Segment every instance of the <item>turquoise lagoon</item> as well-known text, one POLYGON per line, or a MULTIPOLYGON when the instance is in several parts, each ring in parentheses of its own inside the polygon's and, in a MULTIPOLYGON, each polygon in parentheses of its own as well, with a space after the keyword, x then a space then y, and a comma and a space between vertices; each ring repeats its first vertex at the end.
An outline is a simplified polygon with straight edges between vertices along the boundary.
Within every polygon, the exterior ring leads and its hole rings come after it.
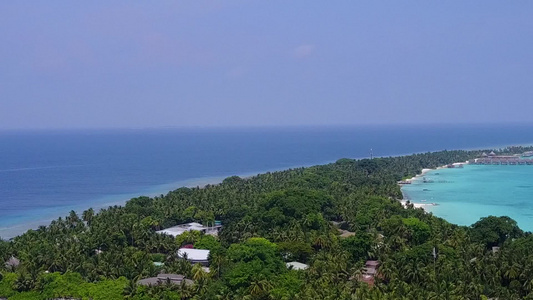
POLYGON ((452 223, 463 225, 470 225, 482 218, 490 215, 499 216, 508 216, 514 219, 524 231, 533 231, 533 165, 464 165, 464 168, 456 168, 432 170, 426 173, 423 177, 419 177, 410 185, 405 185, 402 189, 405 198, 414 203, 422 203, 427 204, 424 208, 439 217, 443 218, 452 223), (438 204, 436 206, 428 205, 432 203, 438 204))

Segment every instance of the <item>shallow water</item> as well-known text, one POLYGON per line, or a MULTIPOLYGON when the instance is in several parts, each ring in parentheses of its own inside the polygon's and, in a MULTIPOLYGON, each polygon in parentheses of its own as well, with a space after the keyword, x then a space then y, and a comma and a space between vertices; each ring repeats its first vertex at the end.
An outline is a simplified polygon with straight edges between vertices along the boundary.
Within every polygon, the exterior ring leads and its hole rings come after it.
POLYGON ((465 165, 465 168, 459 168, 432 170, 425 174, 426 180, 432 182, 424 183, 421 176, 410 185, 406 185, 402 189, 406 197, 414 203, 436 203, 438 206, 424 206, 428 211, 453 223, 461 225, 471 225, 483 217, 491 215, 498 216, 508 216, 514 219, 523 230, 533 231, 533 166, 529 165, 465 165))

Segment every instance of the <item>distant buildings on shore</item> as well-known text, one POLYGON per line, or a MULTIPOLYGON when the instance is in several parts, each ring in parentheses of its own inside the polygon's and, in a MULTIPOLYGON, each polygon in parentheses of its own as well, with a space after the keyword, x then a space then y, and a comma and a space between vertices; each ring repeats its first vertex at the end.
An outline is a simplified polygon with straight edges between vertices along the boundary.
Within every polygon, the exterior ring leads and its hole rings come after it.
POLYGON ((520 155, 496 155, 493 151, 488 154, 486 153, 482 153, 481 157, 469 161, 469 164, 478 165, 533 165, 533 159, 527 159, 523 157, 529 157, 533 156, 533 152, 531 151, 525 152, 520 155))

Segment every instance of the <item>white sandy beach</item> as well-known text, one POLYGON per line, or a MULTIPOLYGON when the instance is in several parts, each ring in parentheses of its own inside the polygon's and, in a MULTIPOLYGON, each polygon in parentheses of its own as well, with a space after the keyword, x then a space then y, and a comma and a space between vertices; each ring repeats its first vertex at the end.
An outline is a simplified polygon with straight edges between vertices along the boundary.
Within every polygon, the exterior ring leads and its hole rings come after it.
MULTIPOLYGON (((426 168, 422 169, 421 174, 419 174, 409 179, 404 180, 410 182, 418 179, 422 177, 427 173, 430 171, 442 169, 444 169, 448 167, 447 165, 443 165, 445 166, 441 166, 434 169, 426 168)), ((464 161, 466 162, 460 162, 452 163, 453 166, 456 166, 468 164, 468 161, 464 161)))
POLYGON ((422 168, 421 174, 419 174, 409 179, 404 180, 410 182, 415 180, 421 177, 422 177, 428 172, 432 170, 435 170, 433 169, 428 169, 424 168, 423 170, 422 168))
MULTIPOLYGON (((421 208, 427 211, 429 207, 435 206, 439 204, 433 203, 415 203, 411 202, 404 197, 404 199, 400 201, 404 207, 407 207, 408 202, 413 205, 413 207, 417 208, 421 208)), ((410 182, 418 180, 423 177, 430 171, 438 170, 448 168, 448 167, 448 165, 441 166, 434 169, 426 168, 422 169, 421 173, 409 179, 404 180, 410 182)), ((451 164, 456 167, 460 165, 463 165, 468 164, 468 160, 464 162, 458 162, 451 164)))
POLYGON ((430 207, 438 205, 434 203, 415 203, 411 202, 408 200, 400 200, 401 203, 406 209, 408 205, 408 203, 413 205, 414 208, 421 208, 425 210, 427 210, 427 207, 430 207))

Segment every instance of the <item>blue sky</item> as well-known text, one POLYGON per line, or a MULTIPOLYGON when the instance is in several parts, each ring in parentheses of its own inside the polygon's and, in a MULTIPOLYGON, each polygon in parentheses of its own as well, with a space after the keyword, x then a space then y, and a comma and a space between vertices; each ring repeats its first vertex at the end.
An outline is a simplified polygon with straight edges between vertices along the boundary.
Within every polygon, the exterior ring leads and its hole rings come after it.
POLYGON ((0 129, 47 128, 133 128, 172 126, 255 126, 462 123, 481 123, 530 122, 533 108, 533 1, 333 1, 196 1, 91 1, 85 2, 59 1, 1 1, 0 6, 0 129))

